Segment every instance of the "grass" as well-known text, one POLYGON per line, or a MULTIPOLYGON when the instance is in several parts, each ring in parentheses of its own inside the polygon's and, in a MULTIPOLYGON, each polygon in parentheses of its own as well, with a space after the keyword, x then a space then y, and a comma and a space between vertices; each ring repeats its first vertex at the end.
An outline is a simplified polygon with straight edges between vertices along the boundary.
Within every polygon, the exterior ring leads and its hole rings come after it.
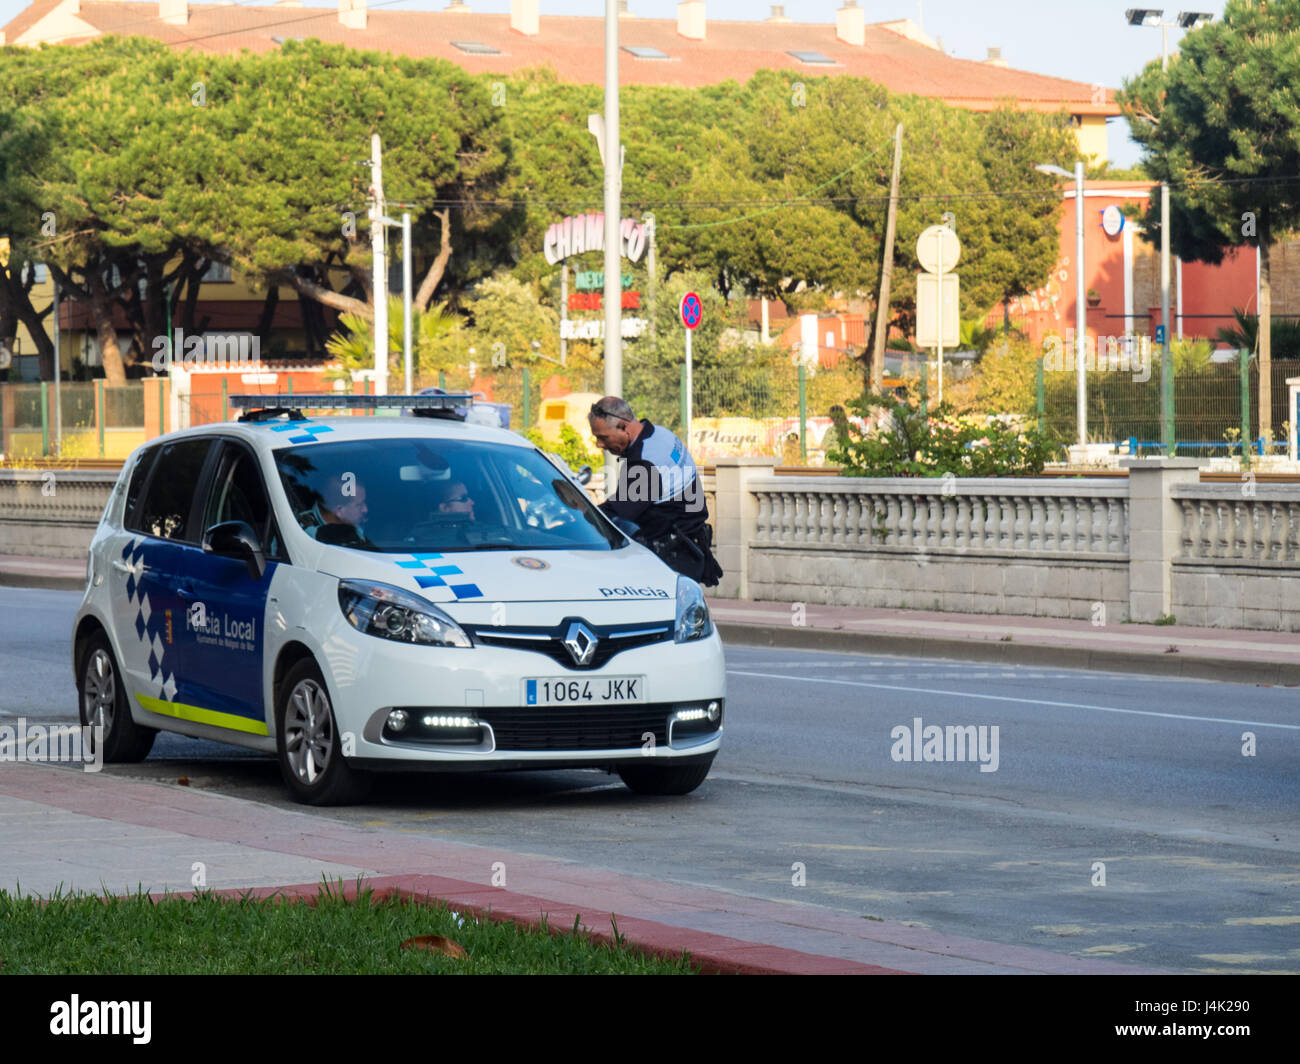
POLYGON ((445 907, 395 898, 376 898, 366 889, 350 899, 325 884, 310 904, 290 899, 223 898, 207 893, 191 898, 168 897, 157 901, 144 894, 125 897, 56 894, 48 899, 16 897, 0 890, 0 972, 13 974, 693 974, 687 955, 670 961, 647 956, 629 947, 616 926, 611 929, 614 945, 591 941, 581 934, 522 928, 510 921, 478 920, 445 907), (421 949, 401 949, 404 940, 426 935, 445 936, 462 946, 469 956, 461 959, 421 949))

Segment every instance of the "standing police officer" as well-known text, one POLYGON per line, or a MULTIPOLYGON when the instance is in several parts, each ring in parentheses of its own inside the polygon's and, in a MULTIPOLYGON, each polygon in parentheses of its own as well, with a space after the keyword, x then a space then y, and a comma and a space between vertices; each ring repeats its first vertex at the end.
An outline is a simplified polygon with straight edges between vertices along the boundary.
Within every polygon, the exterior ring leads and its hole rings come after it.
POLYGON ((707 523, 707 510, 695 463, 681 440, 664 427, 636 417, 630 405, 620 397, 606 396, 592 406, 587 419, 600 448, 625 459, 618 484, 600 507, 607 515, 636 523, 641 530, 637 538, 661 557, 669 566, 707 586, 716 585, 723 574, 711 552, 711 531, 707 523))

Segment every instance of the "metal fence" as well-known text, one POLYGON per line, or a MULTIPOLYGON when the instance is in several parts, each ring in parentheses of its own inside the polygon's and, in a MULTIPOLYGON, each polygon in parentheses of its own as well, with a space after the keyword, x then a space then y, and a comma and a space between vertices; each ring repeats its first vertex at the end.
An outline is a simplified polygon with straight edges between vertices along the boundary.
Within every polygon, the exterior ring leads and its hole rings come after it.
MULTIPOLYGON (((102 380, 86 382, 63 382, 57 390, 51 382, 0 384, 0 452, 7 461, 54 457, 69 459, 96 458, 121 459, 146 439, 146 402, 149 394, 158 395, 157 381, 151 394, 148 381, 135 381, 111 388, 102 380)), ((158 421, 155 417, 152 434, 156 434, 158 421)))
MULTIPOLYGON (((1253 451, 1261 452, 1264 446, 1259 436, 1259 372, 1257 360, 1248 364, 1246 415, 1243 419, 1243 384, 1239 364, 1212 364, 1174 375, 1174 434, 1179 454, 1187 456, 1217 456, 1240 453, 1240 439, 1249 437, 1253 451)), ((1136 380, 1133 373, 1098 371, 1086 373, 1087 432, 1091 442, 1135 443, 1139 452, 1152 453, 1163 450, 1161 369, 1158 349, 1147 381, 1136 380)), ((1049 434, 1060 442, 1073 442, 1076 435, 1076 382, 1074 372, 1050 372, 1043 374, 1041 415, 1049 434)), ((1271 366, 1273 439, 1285 440, 1288 418, 1286 378, 1300 376, 1300 360, 1273 360, 1271 366)))

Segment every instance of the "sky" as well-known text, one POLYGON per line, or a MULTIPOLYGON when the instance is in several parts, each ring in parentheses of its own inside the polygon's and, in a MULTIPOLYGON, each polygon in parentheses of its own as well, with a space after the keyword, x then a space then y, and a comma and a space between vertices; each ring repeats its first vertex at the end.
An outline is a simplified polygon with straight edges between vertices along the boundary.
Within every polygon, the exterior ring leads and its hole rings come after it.
MULTIPOLYGON (((946 53, 964 59, 985 59, 989 47, 1000 47, 1002 58, 1015 68, 1115 88, 1161 54, 1161 29, 1128 27, 1124 13, 1135 0, 858 0, 869 23, 910 17, 941 42, 946 53)), ((706 15, 709 20, 762 20, 770 15, 771 4, 754 0, 706 0, 706 15)), ((842 0, 786 0, 785 15, 795 21, 833 23, 842 0)), ((1140 149, 1128 139, 1126 123, 1119 119, 1109 122, 1110 162, 1120 167, 1133 165, 1139 159, 1140 149)), ((602 15, 605 5, 601 0, 539 0, 540 15, 602 15)), ((676 18, 676 0, 629 0, 632 14, 649 18, 676 18)), ((437 10, 447 7, 447 0, 370 0, 370 8, 437 10)), ((509 11, 509 0, 467 0, 473 11, 503 13, 509 11)), ((0 26, 29 6, 23 0, 0 0, 0 26)), ((1221 17, 1226 0, 1195 0, 1195 9, 1221 17)), ((1184 32, 1172 26, 1169 31, 1169 46, 1172 54, 1184 32)), ((1165 18, 1171 21, 1182 8, 1165 8, 1165 18)), ((270 6, 272 0, 256 0, 246 6, 270 6)), ((307 6, 338 6, 309 0, 307 6)))

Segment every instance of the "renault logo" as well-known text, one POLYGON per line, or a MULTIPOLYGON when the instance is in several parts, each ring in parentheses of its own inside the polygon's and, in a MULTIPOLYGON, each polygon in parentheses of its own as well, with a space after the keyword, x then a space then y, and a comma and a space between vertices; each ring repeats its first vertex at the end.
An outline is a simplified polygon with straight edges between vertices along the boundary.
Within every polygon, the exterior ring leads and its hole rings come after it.
POLYGON ((586 625, 579 621, 573 621, 568 628, 563 643, 577 666, 584 666, 590 663, 593 657, 599 640, 586 625))

